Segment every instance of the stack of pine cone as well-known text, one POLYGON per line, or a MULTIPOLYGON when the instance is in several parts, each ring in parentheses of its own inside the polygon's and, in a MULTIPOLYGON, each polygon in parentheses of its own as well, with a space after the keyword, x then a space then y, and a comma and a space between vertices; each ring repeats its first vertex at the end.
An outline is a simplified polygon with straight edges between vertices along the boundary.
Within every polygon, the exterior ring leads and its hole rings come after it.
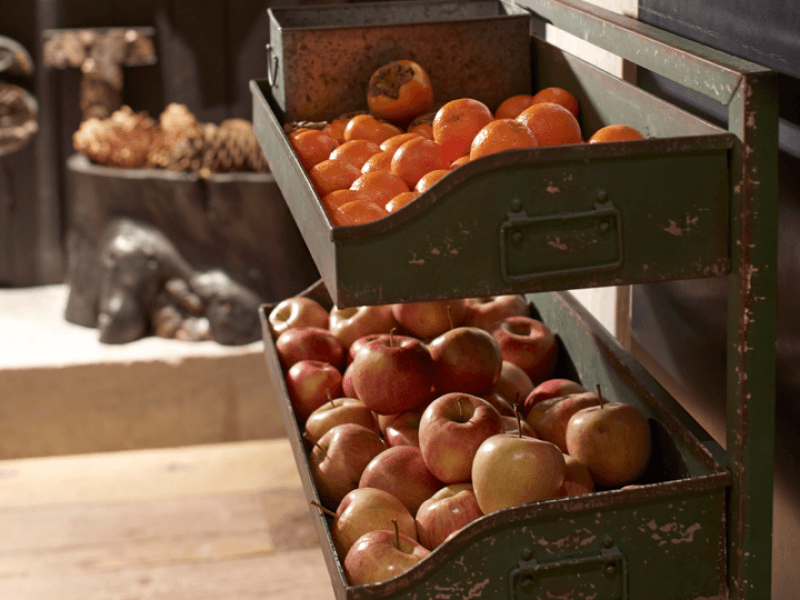
POLYGON ((106 119, 91 118, 83 122, 73 137, 74 148, 88 157, 92 162, 103 165, 130 168, 156 168, 195 174, 205 178, 217 173, 249 171, 254 172, 268 172, 269 166, 255 137, 250 122, 243 119, 227 119, 219 125, 199 122, 185 105, 173 103, 167 106, 157 122, 144 113, 135 113, 126 105, 106 119))

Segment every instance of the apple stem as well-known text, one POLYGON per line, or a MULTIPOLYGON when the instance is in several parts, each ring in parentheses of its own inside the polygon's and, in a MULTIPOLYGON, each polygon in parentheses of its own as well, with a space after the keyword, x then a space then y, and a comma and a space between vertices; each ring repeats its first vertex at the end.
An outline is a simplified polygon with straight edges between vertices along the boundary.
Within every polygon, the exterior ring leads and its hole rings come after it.
POLYGON ((391 522, 393 523, 395 531, 395 545, 398 550, 400 549, 400 537, 398 521, 392 517, 391 522))
POLYGON ((448 318, 451 331, 454 328, 452 313, 452 305, 448 304, 447 306, 448 318))
POLYGON ((596 384, 596 386, 599 402, 599 403, 601 410, 604 406, 605 401, 601 393, 601 389, 599 384, 596 384))
MULTIPOLYGON (((522 433, 521 422, 521 415, 516 402, 515 402, 513 406, 514 411, 517 423, 518 431, 518 437, 521 438, 523 437, 522 433)), ((519 394, 516 395, 519 396, 519 394)))
MULTIPOLYGON (((327 454, 323 447, 319 445, 320 444, 316 441, 311 440, 310 438, 306 437, 306 439, 307 439, 312 442, 313 446, 314 447, 319 448, 320 452, 322 453, 323 457, 327 458, 327 454)), ((305 437, 305 433, 304 436, 305 437)))
POLYGON ((335 406, 330 389, 331 388, 326 388, 325 393, 326 391, 326 395, 330 404, 335 407, 335 406))
POLYGON ((394 342, 393 337, 394 333, 396 330, 396 328, 392 328, 389 333, 389 347, 392 348, 394 347, 394 342))
POLYGON ((316 507, 320 510, 325 514, 334 518, 338 515, 334 512, 328 509, 317 502, 315 501, 311 501, 310 504, 316 507))
POLYGON ((464 417, 462 399, 460 396, 457 401, 459 409, 459 414, 460 422, 464 423, 464 417))

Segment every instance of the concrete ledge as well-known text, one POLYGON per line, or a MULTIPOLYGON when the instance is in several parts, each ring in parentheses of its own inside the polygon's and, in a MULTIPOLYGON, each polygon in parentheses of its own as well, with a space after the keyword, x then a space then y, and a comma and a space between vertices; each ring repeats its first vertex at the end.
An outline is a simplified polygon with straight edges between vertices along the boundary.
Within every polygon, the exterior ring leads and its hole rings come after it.
POLYGON ((285 433, 277 402, 273 396, 260 342, 241 347, 226 347, 212 342, 188 343, 149 337, 120 347, 100 344, 96 330, 67 323, 62 316, 69 290, 65 285, 0 290, 0 395, 0 459, 177 446, 282 437, 285 433))

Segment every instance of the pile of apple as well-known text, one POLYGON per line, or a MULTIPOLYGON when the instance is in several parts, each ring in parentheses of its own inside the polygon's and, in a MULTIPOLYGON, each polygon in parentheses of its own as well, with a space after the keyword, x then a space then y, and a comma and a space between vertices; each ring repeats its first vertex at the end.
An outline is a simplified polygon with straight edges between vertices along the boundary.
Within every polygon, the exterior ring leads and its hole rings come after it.
POLYGON ((405 571, 466 525, 485 514, 519 504, 594 492, 595 484, 620 487, 635 481, 647 467, 651 451, 649 420, 634 405, 608 401, 575 382, 552 377, 558 354, 556 335, 532 315, 522 295, 499 296, 326 310, 321 304, 301 295, 280 302, 269 314, 269 322, 295 416, 307 441, 309 466, 322 503, 317 507, 332 517, 330 531, 350 584, 357 585, 385 580, 405 571))

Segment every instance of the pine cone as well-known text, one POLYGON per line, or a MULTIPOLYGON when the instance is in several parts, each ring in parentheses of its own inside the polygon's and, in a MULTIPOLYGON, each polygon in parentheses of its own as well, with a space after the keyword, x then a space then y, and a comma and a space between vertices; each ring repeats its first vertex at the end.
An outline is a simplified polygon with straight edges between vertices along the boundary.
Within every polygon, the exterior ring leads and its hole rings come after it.
POLYGON ((203 166, 204 156, 211 141, 218 127, 211 123, 198 124, 198 128, 192 133, 176 144, 170 153, 164 166, 167 170, 191 173, 199 173, 203 166))
POLYGON ((147 157, 157 132, 155 122, 144 113, 134 113, 130 107, 124 106, 106 119, 91 118, 83 122, 78 131, 73 134, 73 145, 76 151, 84 153, 92 162, 107 166, 130 168, 142 168, 147 166, 147 157))
POLYGON ((153 142, 153 146, 148 156, 148 163, 150 167, 171 169, 171 155, 177 146, 189 137, 198 135, 201 127, 193 113, 183 104, 170 103, 160 116, 158 133, 153 142))
POLYGON ((267 162, 253 132, 252 125, 249 121, 242 119, 229 119, 222 122, 210 140, 204 154, 200 176, 206 176, 215 173, 250 171, 265 172, 269 170, 267 162))

